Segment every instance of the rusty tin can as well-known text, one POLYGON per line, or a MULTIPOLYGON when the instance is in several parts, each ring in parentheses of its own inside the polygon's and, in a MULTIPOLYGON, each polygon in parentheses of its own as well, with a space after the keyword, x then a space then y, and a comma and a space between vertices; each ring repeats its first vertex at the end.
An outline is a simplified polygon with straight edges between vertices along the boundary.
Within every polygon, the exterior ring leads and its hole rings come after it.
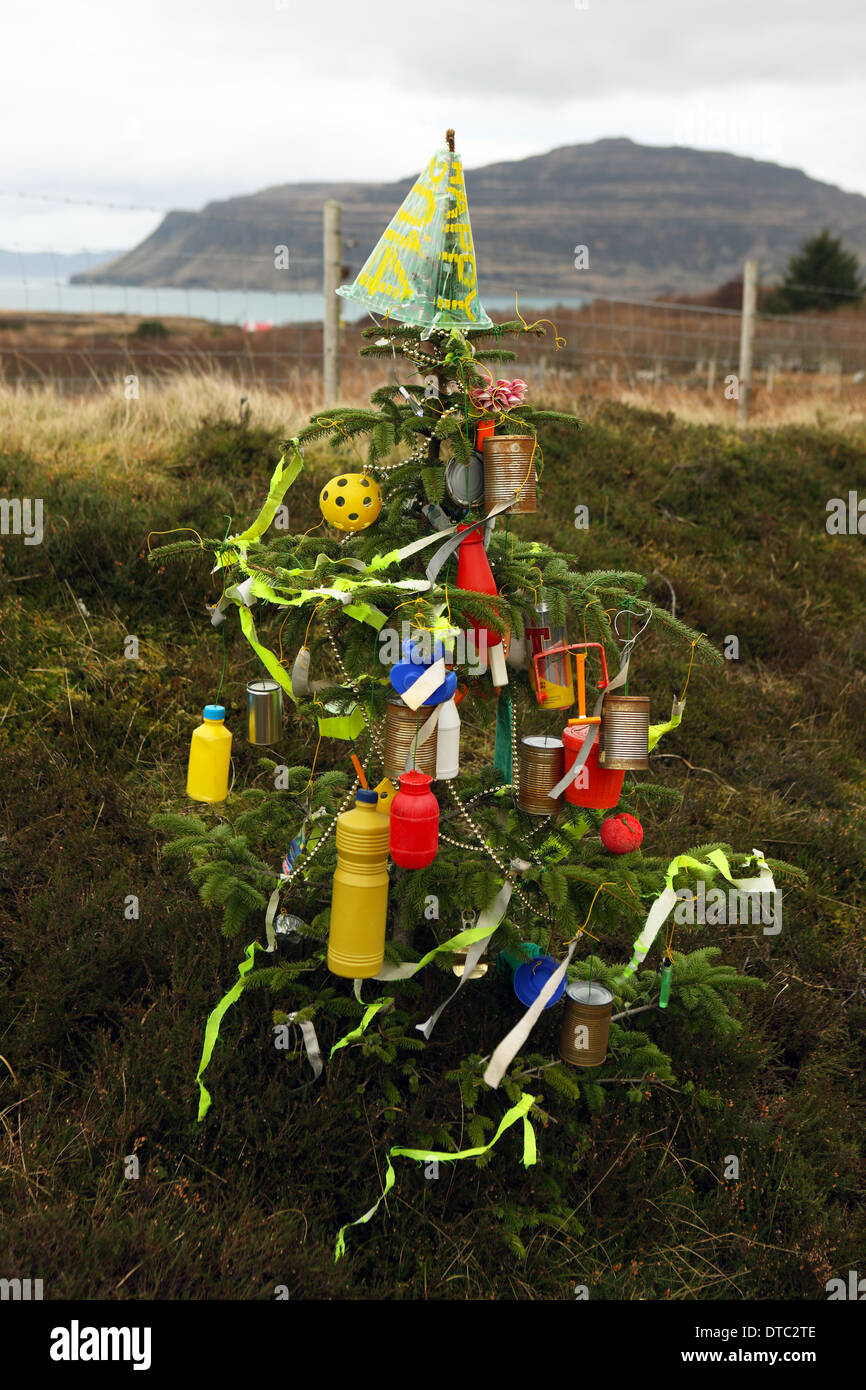
POLYGON ((612 992, 597 981, 572 981, 567 987, 565 994, 565 1011, 560 1039, 560 1055, 564 1061, 576 1066, 591 1067, 600 1065, 606 1057, 613 998, 612 992))
POLYGON ((537 446, 534 436, 504 435, 493 435, 484 440, 484 478, 486 511, 507 502, 514 503, 507 509, 515 514, 537 512, 535 454, 537 446))

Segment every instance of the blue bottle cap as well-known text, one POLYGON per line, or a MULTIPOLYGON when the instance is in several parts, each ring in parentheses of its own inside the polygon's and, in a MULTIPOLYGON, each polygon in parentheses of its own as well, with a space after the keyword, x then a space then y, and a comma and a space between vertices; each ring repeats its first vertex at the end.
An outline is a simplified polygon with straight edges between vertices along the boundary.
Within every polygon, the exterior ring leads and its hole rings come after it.
MULTIPOLYGON (((413 662, 401 661, 394 665, 389 674, 390 684, 402 696, 419 677, 424 668, 413 662)), ((444 681, 424 700, 423 705, 428 706, 444 702, 452 698, 456 690, 457 680, 456 672, 446 672, 444 681)))
POLYGON ((356 793, 356 801, 366 804, 376 805, 378 802, 378 793, 372 789, 367 789, 359 788, 356 793))
MULTIPOLYGON (((521 1003, 528 1007, 534 1003, 544 987, 560 965, 552 956, 540 956, 537 960, 525 962, 516 969, 513 980, 514 990, 521 1003)), ((559 986, 547 1003, 544 1008, 550 1008, 560 1000, 566 988, 566 975, 564 974, 559 986)))
POLYGON ((217 722, 225 720, 226 710, 222 705, 212 704, 204 707, 203 716, 205 720, 217 722))

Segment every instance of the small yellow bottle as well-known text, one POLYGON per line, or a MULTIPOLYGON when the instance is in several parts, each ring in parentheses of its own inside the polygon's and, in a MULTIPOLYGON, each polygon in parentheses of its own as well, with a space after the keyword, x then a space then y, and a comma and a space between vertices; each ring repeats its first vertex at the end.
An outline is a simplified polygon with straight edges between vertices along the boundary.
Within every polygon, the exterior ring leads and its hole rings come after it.
POLYGON ((375 790, 358 789, 355 807, 338 816, 336 830, 337 866, 333 880, 327 965, 330 972, 341 977, 356 979, 374 977, 383 965, 386 928, 389 882, 387 867, 389 850, 390 818, 377 811, 378 794, 375 790))
POLYGON ((191 740, 186 791, 189 797, 198 801, 215 804, 225 801, 228 793, 232 735, 224 726, 225 708, 220 705, 207 705, 203 711, 204 722, 194 730, 191 740))

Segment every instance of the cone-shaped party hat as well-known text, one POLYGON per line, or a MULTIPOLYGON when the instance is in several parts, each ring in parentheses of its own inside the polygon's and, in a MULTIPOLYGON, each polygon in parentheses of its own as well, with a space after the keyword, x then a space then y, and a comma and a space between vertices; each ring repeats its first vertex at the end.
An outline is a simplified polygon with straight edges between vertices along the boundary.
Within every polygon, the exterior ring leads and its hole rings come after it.
POLYGON ((401 322, 429 328, 489 328, 492 322, 478 299, 475 257, 461 157, 453 151, 453 132, 447 132, 449 147, 434 154, 389 224, 352 286, 338 288, 337 293, 375 313, 386 314, 401 322))

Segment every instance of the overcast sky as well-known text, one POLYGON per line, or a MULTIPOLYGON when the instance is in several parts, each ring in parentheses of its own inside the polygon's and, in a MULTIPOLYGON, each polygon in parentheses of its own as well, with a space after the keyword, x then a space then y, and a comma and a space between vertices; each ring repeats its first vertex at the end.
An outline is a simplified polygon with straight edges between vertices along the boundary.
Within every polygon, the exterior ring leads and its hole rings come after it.
POLYGON ((640 143, 728 150, 800 168, 817 178, 866 195, 865 131, 866 0, 463 0, 420 4, 407 0, 105 0, 39 0, 4 7, 0 122, 4 135, 0 182, 0 248, 69 250, 132 246, 157 225, 160 213, 111 211, 77 204, 77 199, 162 208, 198 208, 207 201, 285 182, 346 178, 382 181, 416 174, 452 124, 467 168, 607 136, 627 136, 640 143))

